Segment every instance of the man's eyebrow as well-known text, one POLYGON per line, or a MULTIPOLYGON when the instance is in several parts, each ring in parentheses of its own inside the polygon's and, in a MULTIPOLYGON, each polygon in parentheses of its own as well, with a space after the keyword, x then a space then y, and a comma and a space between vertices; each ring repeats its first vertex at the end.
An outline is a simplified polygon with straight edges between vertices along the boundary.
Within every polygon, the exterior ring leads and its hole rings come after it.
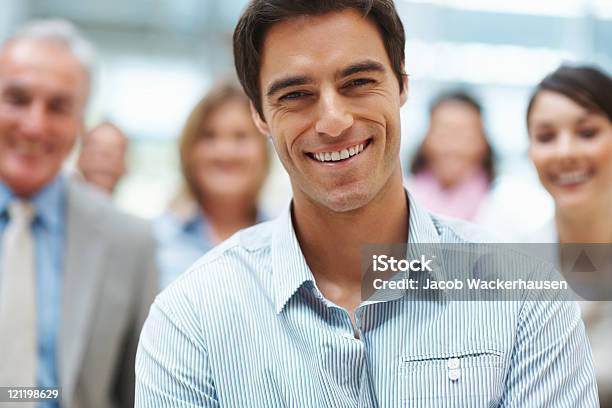
POLYGON ((26 88, 21 83, 12 81, 4 84, 5 85, 1 88, 5 91, 16 92, 14 91, 21 92, 25 92, 26 88))
POLYGON ((309 84, 313 83, 312 79, 305 76, 289 76, 291 77, 282 78, 273 82, 268 88, 266 93, 267 97, 270 97, 281 90, 288 87, 309 84))
MULTIPOLYGON (((344 78, 356 73, 365 72, 379 72, 383 73, 386 72, 385 67, 379 62, 372 60, 366 60, 349 65, 348 67, 347 67, 339 71, 336 75, 337 78, 344 78)), ((287 87, 303 85, 313 83, 312 79, 305 76, 291 76, 274 81, 268 88, 266 94, 267 98, 272 96, 279 91, 287 87)))
POLYGON ((357 73, 366 72, 379 72, 383 73, 386 71, 384 66, 380 63, 376 61, 372 60, 366 60, 352 64, 345 68, 339 71, 336 76, 338 79, 347 77, 357 73))

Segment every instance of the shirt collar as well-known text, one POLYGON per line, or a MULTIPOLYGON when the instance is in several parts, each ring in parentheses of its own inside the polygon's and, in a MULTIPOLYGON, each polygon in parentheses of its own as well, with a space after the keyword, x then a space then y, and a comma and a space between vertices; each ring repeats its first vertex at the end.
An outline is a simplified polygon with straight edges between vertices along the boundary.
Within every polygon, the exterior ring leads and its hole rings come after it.
MULTIPOLYGON (((433 259, 431 272, 417 272, 422 275, 417 278, 418 282, 423 279, 423 274, 428 274, 427 278, 438 281, 443 280, 447 280, 447 273, 444 264, 444 255, 440 244, 442 241, 442 230, 437 227, 431 215, 425 208, 418 204, 410 193, 406 190, 406 195, 409 207, 409 221, 408 236, 406 250, 406 259, 411 260, 416 259, 420 259, 423 255, 433 259)), ((368 304, 378 303, 392 301, 402 298, 405 294, 406 290, 396 289, 379 289, 363 303, 368 304)), ((411 278, 416 277, 411 274, 400 272, 393 279, 411 278)), ((444 289, 440 292, 444 297, 444 289)))
MULTIPOLYGON (((41 220, 45 226, 53 230, 58 231, 62 230, 64 225, 64 204, 65 200, 64 189, 65 183, 64 176, 60 174, 51 182, 33 196, 30 200, 36 211, 36 215, 37 219, 41 220)), ((14 199, 15 195, 9 187, 0 181, 0 214, 4 213, 11 201, 14 199)))
MULTIPOLYGON (((271 243, 271 251, 273 296, 277 313, 281 312, 287 303, 306 281, 314 283, 314 277, 305 259, 294 230, 290 206, 276 221, 271 243)), ((408 259, 418 259, 424 251, 430 252, 438 248, 441 241, 440 234, 428 212, 416 203, 410 194, 406 192, 409 208, 408 251, 408 259)), ((444 266, 441 262, 443 258, 441 254, 432 254, 440 261, 431 273, 434 280, 443 280, 445 275, 444 266)), ((384 296, 384 302, 404 296, 402 291, 396 290, 384 296)))
POLYGON ((280 215, 276 222, 274 231, 271 242, 272 274, 273 295, 275 304, 276 312, 280 313, 289 300, 306 281, 314 282, 314 277, 307 264, 296 236, 291 215, 291 205, 289 208, 280 215))
POLYGON ((429 212, 423 207, 416 203, 412 195, 407 193, 410 211, 409 216, 409 228, 407 252, 407 259, 418 259, 423 255, 427 255, 435 259, 434 266, 431 275, 434 280, 445 280, 446 274, 443 262, 444 257, 442 253, 441 242, 442 244, 442 231, 438 228, 429 212))

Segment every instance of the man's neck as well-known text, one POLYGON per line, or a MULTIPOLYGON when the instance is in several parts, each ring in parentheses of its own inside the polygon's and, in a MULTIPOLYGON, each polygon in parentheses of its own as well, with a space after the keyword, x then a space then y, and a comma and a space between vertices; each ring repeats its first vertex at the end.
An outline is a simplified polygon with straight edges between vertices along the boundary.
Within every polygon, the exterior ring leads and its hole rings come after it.
POLYGON ((406 241, 408 225, 408 205, 402 183, 401 170, 398 166, 387 183, 370 203, 359 209, 343 213, 338 213, 309 202, 294 202, 294 224, 301 249, 320 289, 327 298, 340 305, 344 302, 347 309, 353 309, 359 302, 361 278, 360 266, 362 245, 369 243, 397 243, 406 241), (352 297, 351 302, 346 297, 352 297))

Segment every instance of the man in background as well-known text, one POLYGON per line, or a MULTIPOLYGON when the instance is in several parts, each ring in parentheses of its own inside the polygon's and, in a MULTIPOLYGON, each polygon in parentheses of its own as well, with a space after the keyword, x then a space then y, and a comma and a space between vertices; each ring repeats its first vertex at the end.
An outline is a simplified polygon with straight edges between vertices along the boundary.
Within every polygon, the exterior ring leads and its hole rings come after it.
POLYGON ((125 135, 117 126, 110 122, 105 121, 87 133, 82 140, 82 146, 78 161, 78 167, 85 180, 91 185, 108 195, 112 195, 115 190, 117 185, 126 172, 126 157, 128 145, 128 139, 125 135))
POLYGON ((72 25, 61 21, 42 21, 29 24, 0 47, 0 386, 21 387, 61 387, 61 400, 42 404, 18 403, 19 407, 125 407, 133 407, 134 367, 135 350, 142 323, 154 295, 157 279, 154 267, 154 243, 147 224, 115 210, 108 199, 73 178, 65 177, 60 171, 82 128, 89 93, 93 50, 72 25))

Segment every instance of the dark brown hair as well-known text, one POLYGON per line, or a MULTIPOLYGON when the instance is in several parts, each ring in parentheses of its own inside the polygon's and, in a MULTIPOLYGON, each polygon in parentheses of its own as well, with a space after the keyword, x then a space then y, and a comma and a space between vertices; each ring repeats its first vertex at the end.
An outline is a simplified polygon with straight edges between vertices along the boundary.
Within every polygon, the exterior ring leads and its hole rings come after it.
POLYGON ((246 93, 263 119, 262 103, 259 82, 261 50, 266 32, 273 25, 291 18, 307 15, 313 16, 350 9, 354 9, 362 13, 364 17, 372 18, 377 25, 381 35, 394 72, 398 79, 401 92, 403 88, 403 83, 405 51, 405 35, 403 26, 395 8, 393 0, 251 0, 241 17, 234 32, 233 39, 233 45, 236 71, 240 81, 246 93))
MULTIPOLYGON (((453 102, 465 104, 477 111, 478 115, 482 117, 482 109, 481 105, 476 98, 471 95, 467 92, 462 90, 453 90, 455 91, 446 92, 436 97, 430 105, 429 112, 430 118, 439 106, 447 102, 453 102)), ((483 135, 486 147, 486 151, 481 164, 482 167, 490 183, 494 179, 495 175, 495 166, 494 168, 495 155, 485 131, 483 129, 483 135)), ((424 147, 425 139, 423 141, 416 152, 411 162, 410 173, 415 174, 427 168, 428 163, 424 153, 424 147)))
POLYGON ((595 67, 589 66, 573 66, 562 65, 556 70, 544 78, 536 87, 529 101, 526 116, 528 122, 536 98, 541 91, 550 91, 555 92, 567 97, 579 105, 589 110, 603 114, 612 122, 612 79, 609 75, 595 67))

